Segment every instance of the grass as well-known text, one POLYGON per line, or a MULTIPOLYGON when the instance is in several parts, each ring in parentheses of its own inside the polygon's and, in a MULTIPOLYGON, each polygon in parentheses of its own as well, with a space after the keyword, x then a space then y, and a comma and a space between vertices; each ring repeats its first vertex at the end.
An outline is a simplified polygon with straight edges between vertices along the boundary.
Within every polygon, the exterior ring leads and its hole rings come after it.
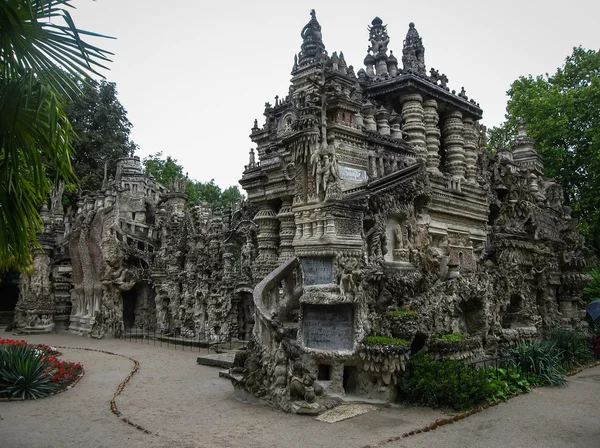
POLYGON ((463 340, 467 338, 467 334, 458 332, 456 333, 452 333, 443 335, 435 339, 435 341, 459 341, 463 340))

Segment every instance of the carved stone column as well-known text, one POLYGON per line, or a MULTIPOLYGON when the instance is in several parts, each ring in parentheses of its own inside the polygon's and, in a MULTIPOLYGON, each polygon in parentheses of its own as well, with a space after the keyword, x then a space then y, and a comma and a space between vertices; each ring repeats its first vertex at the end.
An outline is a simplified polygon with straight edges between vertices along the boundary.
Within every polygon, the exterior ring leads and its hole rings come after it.
POLYGON ((424 117, 426 138, 427 154, 426 166, 428 171, 434 173, 439 173, 440 155, 439 153, 441 132, 439 128, 439 116, 437 110, 437 104, 436 100, 430 99, 423 102, 424 110, 424 117))
POLYGON ((403 122, 402 130, 408 134, 408 142, 414 146, 417 152, 417 159, 421 160, 425 162, 427 157, 423 102, 422 96, 418 94, 413 94, 405 96, 401 114, 403 122))
POLYGON ((462 113, 458 111, 453 111, 448 114, 444 123, 443 134, 446 151, 446 171, 452 175, 462 178, 465 178, 465 156, 463 132, 463 128, 462 113))
POLYGON ((259 206, 259 210, 253 219, 257 224, 259 228, 257 237, 258 249, 258 255, 255 264, 255 271, 257 275, 257 280, 263 278, 278 265, 278 260, 279 221, 273 205, 269 203, 264 203, 259 206))
POLYGON ((464 148, 465 152, 466 174, 466 178, 468 182, 475 182, 476 178, 477 149, 476 136, 473 125, 474 123, 471 118, 465 118, 463 121, 464 148))
POLYGON ((294 256, 293 242, 296 230, 294 215, 292 208, 292 200, 289 198, 285 198, 277 216, 280 223, 279 230, 279 263, 280 263, 294 256))

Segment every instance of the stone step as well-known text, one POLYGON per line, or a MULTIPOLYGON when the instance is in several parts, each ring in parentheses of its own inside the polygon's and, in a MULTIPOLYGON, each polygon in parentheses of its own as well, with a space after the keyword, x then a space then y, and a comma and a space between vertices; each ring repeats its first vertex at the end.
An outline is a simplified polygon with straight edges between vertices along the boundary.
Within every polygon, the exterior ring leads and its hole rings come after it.
POLYGON ((203 355, 197 357, 197 363, 201 365, 224 368, 232 368, 235 356, 235 352, 226 352, 228 353, 211 354, 203 355))

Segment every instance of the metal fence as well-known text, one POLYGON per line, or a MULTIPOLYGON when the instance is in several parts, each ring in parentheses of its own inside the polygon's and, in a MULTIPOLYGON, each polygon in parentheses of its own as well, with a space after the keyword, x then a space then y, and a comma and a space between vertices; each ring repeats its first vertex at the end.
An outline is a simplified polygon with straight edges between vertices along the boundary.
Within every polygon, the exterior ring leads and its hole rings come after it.
POLYGON ((113 332, 113 334, 121 334, 116 338, 123 341, 170 348, 177 350, 195 351, 199 353, 215 354, 228 350, 233 350, 246 345, 252 335, 251 331, 243 333, 242 337, 222 336, 219 332, 219 328, 216 328, 211 331, 193 331, 194 335, 186 334, 182 334, 173 321, 169 322, 167 326, 168 330, 164 331, 159 330, 155 327, 152 328, 148 326, 141 328, 134 324, 130 316, 124 316, 124 331, 113 332))

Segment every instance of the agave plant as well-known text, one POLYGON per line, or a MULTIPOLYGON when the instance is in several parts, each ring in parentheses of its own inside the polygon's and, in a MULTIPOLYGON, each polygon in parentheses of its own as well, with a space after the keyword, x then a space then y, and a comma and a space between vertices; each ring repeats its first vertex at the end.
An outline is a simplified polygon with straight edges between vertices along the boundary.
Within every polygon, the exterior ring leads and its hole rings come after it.
POLYGON ((533 374, 543 382, 552 385, 563 385, 567 382, 564 374, 560 371, 559 366, 562 359, 562 351, 556 347, 556 343, 545 340, 537 340, 528 342, 520 342, 504 351, 504 355, 505 361, 508 367, 514 367, 520 372, 533 374))
POLYGON ((30 259, 29 248, 41 226, 38 208, 47 197, 52 184, 47 177, 47 167, 70 184, 76 180, 69 161, 72 154, 71 137, 72 129, 63 108, 64 100, 78 94, 78 82, 83 82, 85 75, 96 74, 108 59, 109 53, 84 41, 81 36, 100 36, 76 28, 67 8, 71 7, 72 0, 3 0, 0 9, 0 260, 0 270, 25 267, 30 259))
POLYGON ((41 398, 56 389, 59 385, 51 380, 56 373, 56 369, 48 362, 46 357, 42 356, 33 348, 27 345, 5 345, 0 347, 0 396, 12 398, 41 398))

